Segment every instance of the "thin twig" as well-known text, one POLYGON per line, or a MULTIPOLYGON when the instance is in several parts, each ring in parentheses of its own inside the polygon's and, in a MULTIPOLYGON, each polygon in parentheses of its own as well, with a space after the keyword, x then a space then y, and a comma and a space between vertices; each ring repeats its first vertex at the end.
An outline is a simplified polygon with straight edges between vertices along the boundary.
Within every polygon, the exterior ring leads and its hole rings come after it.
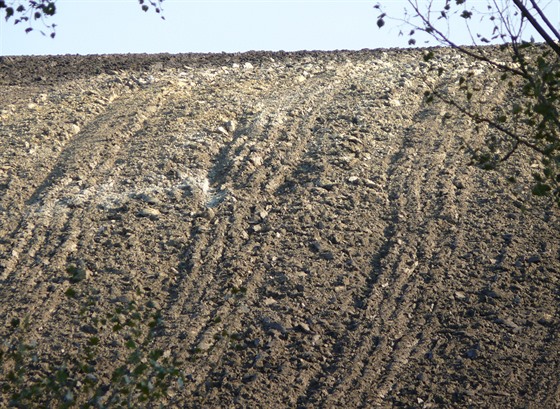
POLYGON ((535 0, 530 0, 532 5, 542 19, 549 28, 555 35, 558 39, 560 42, 560 34, 546 16, 535 0))
MULTIPOLYGON (((448 46, 476 59, 487 63, 504 71, 507 71, 525 78, 527 74, 520 70, 507 66, 507 65, 498 63, 481 54, 473 52, 462 46, 458 45, 452 41, 440 31, 432 25, 432 24, 420 11, 418 7, 409 0, 409 4, 410 4, 429 30, 431 30, 439 36, 442 42, 446 43, 448 46)), ((430 34, 426 28, 415 26, 419 30, 424 31, 430 34)))
POLYGON ((504 157, 500 159, 500 162, 504 162, 508 160, 517 149, 518 148, 520 143, 517 139, 513 147, 504 157))
MULTIPOLYGON (((523 72, 526 73, 526 79, 530 84, 533 90, 537 91, 539 88, 535 82, 534 77, 529 74, 529 70, 527 69, 527 65, 522 57, 521 53, 518 47, 518 43, 515 41, 512 42, 512 47, 514 54, 519 62, 520 67, 523 72)), ((540 103, 544 105, 549 105, 549 102, 542 92, 539 91, 537 94, 537 98, 540 103)), ((560 130, 560 122, 558 112, 555 106, 554 109, 554 115, 551 119, 560 130)))
POLYGON ((521 136, 516 134, 493 120, 490 119, 471 112, 467 109, 462 106, 455 101, 447 98, 437 91, 432 91, 432 94, 447 104, 453 106, 463 114, 467 116, 476 122, 481 123, 485 123, 505 134, 513 139, 518 143, 528 147, 543 155, 547 156, 546 152, 539 147, 527 141, 521 136))
MULTIPOLYGON (((426 16, 420 12, 418 4, 414 4, 409 0, 409 3, 413 8, 417 14, 422 20, 426 26, 433 30, 436 34, 440 36, 443 41, 453 48, 478 60, 483 61, 491 65, 518 75, 529 81, 533 89, 538 89, 532 75, 528 72, 520 53, 517 42, 513 37, 510 27, 506 24, 506 28, 512 39, 512 45, 515 56, 516 55, 520 65, 520 69, 515 69, 491 60, 487 57, 481 54, 474 53, 463 47, 457 45, 449 39, 440 31, 435 28, 426 16)), ((540 92, 537 97, 540 103, 546 103, 546 98, 540 92)), ((560 127, 560 124, 556 110, 553 120, 556 125, 560 127)), ((501 16, 502 21, 505 19, 500 10, 498 10, 501 16)), ((557 47, 554 41, 553 44, 557 47)), ((423 31, 427 31, 424 28, 423 31)), ((513 0, 517 2, 518 0, 513 0)))
POLYGON ((541 36, 549 46, 553 49, 556 54, 560 57, 560 47, 556 43, 544 29, 536 20, 534 17, 524 5, 521 0, 513 0, 514 4, 518 7, 522 14, 531 24, 535 29, 541 36))

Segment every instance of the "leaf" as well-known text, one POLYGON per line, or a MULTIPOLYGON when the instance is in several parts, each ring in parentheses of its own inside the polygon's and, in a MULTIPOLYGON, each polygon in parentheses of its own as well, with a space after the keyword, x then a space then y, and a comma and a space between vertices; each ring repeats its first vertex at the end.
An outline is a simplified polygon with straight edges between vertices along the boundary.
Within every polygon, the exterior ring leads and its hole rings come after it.
POLYGON ((378 27, 379 28, 383 27, 385 24, 384 20, 382 19, 384 18, 380 18, 376 21, 378 22, 376 23, 378 27))
POLYGON ((95 346, 99 344, 100 340, 98 337, 94 336, 88 340, 88 344, 92 346, 95 346))
POLYGON ((541 103, 537 104, 534 107, 534 111, 539 114, 545 117, 546 119, 554 110, 554 108, 550 106, 550 104, 546 102, 541 103))
POLYGON ((142 5, 142 10, 146 12, 149 10, 149 6, 145 5, 142 5))
POLYGON ((410 40, 409 38, 408 45, 414 45, 416 44, 416 40, 412 38, 410 40))
POLYGON ((48 16, 53 16, 56 12, 56 8, 54 2, 50 2, 46 5, 43 5, 41 8, 44 14, 48 16))
POLYGON ((145 364, 143 363, 139 363, 133 370, 133 374, 138 377, 139 376, 143 374, 148 368, 149 367, 145 364))
POLYGON ((427 62, 433 58, 434 58, 435 54, 431 51, 427 52, 429 53, 424 54, 423 59, 426 63, 427 62))
POLYGON ((85 270, 76 266, 77 265, 70 264, 72 265, 67 266, 66 271, 70 276, 69 280, 73 283, 76 283, 81 281, 85 279, 87 274, 85 270))
POLYGON ((72 402, 74 399, 74 395, 72 391, 68 389, 64 397, 64 401, 67 402, 72 402))
POLYGON ((77 296, 76 290, 75 290, 71 287, 70 287, 65 291, 65 295, 69 297, 69 298, 73 298, 77 296))
POLYGON ((162 355, 163 357, 163 352, 161 349, 157 349, 155 350, 150 352, 149 354, 149 358, 155 361, 157 361, 162 355))
POLYGON ((14 9, 11 7, 7 7, 6 10, 6 16, 5 18, 7 22, 9 18, 14 15, 14 9))
POLYGON ((461 13, 461 15, 460 16, 465 19, 468 19, 472 17, 472 12, 465 10, 461 13))
POLYGON ((549 185, 541 183, 538 183, 538 184, 534 186, 532 190, 532 194, 536 196, 544 196, 548 194, 550 192, 551 188, 549 185))
POLYGON ((126 367, 123 365, 113 371, 111 378, 113 382, 117 382, 121 380, 125 375, 126 377, 126 367))
POLYGON ((537 182, 543 182, 543 179, 541 175, 537 173, 535 173, 534 172, 533 177, 537 182))

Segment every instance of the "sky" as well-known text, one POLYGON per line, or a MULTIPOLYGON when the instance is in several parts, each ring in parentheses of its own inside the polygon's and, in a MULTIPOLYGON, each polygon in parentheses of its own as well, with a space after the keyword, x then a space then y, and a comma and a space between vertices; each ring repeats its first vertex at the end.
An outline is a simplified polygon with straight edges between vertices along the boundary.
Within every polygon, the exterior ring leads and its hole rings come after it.
MULTIPOLYGON (((357 50, 365 48, 385 48, 406 46, 408 38, 397 35, 402 28, 395 22, 388 21, 384 29, 379 29, 376 24, 379 11, 373 7, 378 1, 372 0, 164 0, 163 5, 164 21, 152 10, 146 13, 141 10, 137 0, 57 0, 57 14, 49 20, 57 24, 56 37, 52 39, 39 33, 43 27, 40 21, 33 23, 34 31, 28 34, 24 32, 26 25, 13 25, 12 21, 5 22, 3 9, 0 18, 0 55, 34 55, 140 53, 241 52, 253 50, 287 51, 306 50, 357 50)), ((380 0, 389 15, 402 16, 406 0, 380 0)), ((546 12, 558 27, 560 20, 560 0, 549 0, 546 4, 546 12)), ((460 43, 471 43, 463 23, 453 27, 460 43)), ((487 3, 480 0, 471 0, 471 3, 487 3)))

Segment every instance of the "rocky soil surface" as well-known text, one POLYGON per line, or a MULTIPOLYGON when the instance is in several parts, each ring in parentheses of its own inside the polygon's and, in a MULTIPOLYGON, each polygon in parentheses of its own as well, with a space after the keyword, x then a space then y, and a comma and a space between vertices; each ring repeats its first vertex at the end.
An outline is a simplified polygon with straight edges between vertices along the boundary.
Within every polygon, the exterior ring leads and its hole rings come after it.
MULTIPOLYGON (((338 408, 364 407, 557 408, 560 404, 560 233, 557 207, 528 193, 533 162, 528 152, 516 152, 504 169, 518 178, 512 185, 499 173, 474 168, 464 147, 482 143, 472 124, 458 116, 444 123, 447 106, 423 103, 426 69, 421 50, 367 50, 356 52, 249 53, 242 54, 27 57, 5 57, 0 60, 0 328, 2 359, 0 407, 6 406, 17 389, 8 374, 28 361, 11 359, 19 341, 32 346, 34 358, 20 379, 21 387, 52 375, 65 362, 87 361, 96 372, 65 382, 62 400, 69 404, 88 398, 85 379, 100 387, 98 405, 110 405, 113 372, 135 347, 125 327, 146 328, 152 313, 159 310, 147 348, 162 351, 155 359, 178 368, 182 378, 155 400, 169 407, 338 408)), ((452 86, 454 73, 471 71, 482 77, 489 102, 499 103, 507 91, 479 66, 448 50, 438 50, 437 61, 451 73, 431 80, 441 87, 452 86)))

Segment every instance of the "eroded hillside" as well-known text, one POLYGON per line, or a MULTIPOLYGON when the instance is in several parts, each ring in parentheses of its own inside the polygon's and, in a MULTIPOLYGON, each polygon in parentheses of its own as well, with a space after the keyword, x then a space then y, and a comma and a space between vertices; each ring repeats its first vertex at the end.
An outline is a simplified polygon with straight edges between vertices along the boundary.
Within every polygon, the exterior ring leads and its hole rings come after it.
MULTIPOLYGON (((185 385, 173 385, 159 401, 170 407, 462 407, 557 407, 560 403, 559 210, 528 195, 532 161, 526 152, 515 153, 508 166, 520 182, 511 185, 501 175, 471 166, 464 145, 481 143, 471 124, 458 117, 444 123, 446 106, 423 103, 425 65, 420 51, 380 51, 309 53, 251 53, 238 55, 54 57, 0 59, 0 305, 4 383, 14 363, 8 359, 17 339, 33 344, 36 359, 23 383, 49 375, 66 360, 85 359, 96 368, 92 382, 100 388, 99 404, 110 405, 113 369, 126 362, 131 345, 115 326, 127 327, 127 309, 132 305, 159 311, 156 336, 148 345, 180 368, 185 385), (82 358, 94 346, 95 358, 82 358)), ((476 75, 486 75, 483 69, 449 51, 441 50, 438 61, 451 71, 476 69, 476 75)), ((87 398, 83 380, 68 387, 67 403, 87 398)), ((499 82, 484 80, 488 100, 497 101, 505 94, 499 82)), ((5 387, 0 406, 5 406, 14 390, 5 387)), ((437 79, 444 86, 452 79, 445 75, 437 79)))

